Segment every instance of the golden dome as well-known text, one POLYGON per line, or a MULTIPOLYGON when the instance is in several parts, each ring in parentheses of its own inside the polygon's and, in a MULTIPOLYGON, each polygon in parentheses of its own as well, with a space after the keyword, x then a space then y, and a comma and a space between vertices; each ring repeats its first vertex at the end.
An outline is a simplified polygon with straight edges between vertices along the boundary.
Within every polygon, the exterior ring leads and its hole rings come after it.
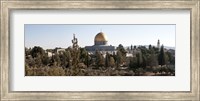
POLYGON ((107 37, 103 32, 99 32, 95 37, 94 41, 100 41, 105 42, 106 41, 107 43, 108 39, 107 41, 107 37))

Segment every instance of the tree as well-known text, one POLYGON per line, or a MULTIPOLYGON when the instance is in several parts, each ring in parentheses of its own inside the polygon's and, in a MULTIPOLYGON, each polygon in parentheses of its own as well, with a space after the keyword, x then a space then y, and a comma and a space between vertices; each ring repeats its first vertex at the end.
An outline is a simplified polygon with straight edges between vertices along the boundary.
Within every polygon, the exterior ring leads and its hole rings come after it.
POLYGON ((61 76, 65 75, 65 72, 63 68, 59 67, 51 67, 53 68, 49 68, 48 73, 49 76, 61 76))
POLYGON ((147 63, 147 59, 146 55, 142 55, 142 61, 143 59, 142 66, 142 67, 146 67, 147 63))
POLYGON ((136 54, 137 60, 137 66, 140 67, 141 67, 143 62, 142 53, 138 53, 136 54))
POLYGON ((171 54, 173 53, 167 52, 166 53, 166 54, 168 58, 169 63, 173 65, 175 65, 175 59, 173 55, 171 54))
POLYGON ((109 67, 110 65, 110 55, 107 51, 106 53, 105 62, 105 67, 109 67))
POLYGON ((87 52, 85 48, 80 48, 80 62, 86 63, 87 57, 87 52))
POLYGON ((160 53, 159 48, 158 48, 154 46, 152 47, 154 48, 152 48, 155 53, 158 54, 160 53))
POLYGON ((158 59, 159 63, 160 66, 161 64, 161 66, 166 64, 166 58, 164 50, 164 46, 162 44, 160 51, 158 59))
POLYGON ((123 57, 121 51, 117 51, 116 62, 118 68, 123 61, 123 57))
POLYGON ((36 65, 38 69, 41 65, 42 67, 42 59, 40 57, 35 57, 34 59, 35 63, 35 67, 36 65))
POLYGON ((115 61, 113 57, 111 56, 109 60, 110 63, 109 63, 111 67, 115 66, 115 61))
POLYGON ((68 63, 66 55, 66 51, 65 51, 61 54, 59 54, 59 57, 61 62, 60 66, 64 68, 66 67, 68 63))
POLYGON ((127 52, 126 51, 121 43, 120 45, 119 43, 119 47, 118 45, 117 50, 121 52, 122 56, 124 56, 125 57, 127 52))
POLYGON ((37 46, 35 46, 31 51, 30 53, 33 58, 43 56, 45 52, 41 47, 37 46))
POLYGON ((43 54, 42 61, 43 65, 48 65, 50 61, 50 60, 47 54, 45 54, 44 56, 43 54))
POLYGON ((55 66, 60 66, 61 62, 59 55, 56 53, 56 54, 52 56, 51 61, 51 63, 55 66))
POLYGON ((150 43, 149 48, 150 51, 152 49, 152 45, 150 43))
POLYGON ((27 49, 29 48, 25 47, 25 55, 27 56, 31 54, 31 48, 27 49))
POLYGON ((87 66, 88 67, 89 67, 91 58, 88 54, 88 51, 86 54, 86 59, 85 63, 87 66))
POLYGON ((27 56, 29 57, 26 57, 25 61, 25 65, 26 63, 28 67, 32 67, 36 65, 34 59, 33 60, 32 56, 27 56))
POLYGON ((150 56, 148 58, 147 65, 152 67, 153 66, 157 66, 158 64, 157 55, 155 54, 150 54, 150 56))
POLYGON ((77 66, 79 62, 80 54, 80 49, 78 44, 78 40, 75 36, 75 34, 74 34, 72 42, 72 46, 71 55, 73 68, 78 72, 79 70, 78 68, 77 70, 75 69, 79 66, 77 66))
POLYGON ((134 44, 134 49, 136 49, 136 46, 134 44))
POLYGON ((98 51, 96 51, 96 64, 99 68, 100 67, 104 66, 104 58, 102 54, 98 51))
POLYGON ((155 54, 155 48, 154 50, 155 47, 153 45, 153 49, 151 45, 149 45, 148 55, 149 54, 150 55, 151 54, 155 54))
POLYGON ((147 53, 147 48, 145 46, 142 46, 138 47, 141 51, 142 54, 146 55, 147 53))
POLYGON ((131 50, 133 50, 133 46, 131 44, 131 50))
POLYGON ((117 54, 114 52, 112 56, 113 56, 115 63, 117 63, 117 54))
POLYGON ((66 67, 71 67, 72 65, 71 61, 72 61, 71 57, 72 59, 70 51, 68 48, 65 53, 64 52, 66 59, 67 63, 66 67))
POLYGON ((79 53, 80 55, 79 50, 72 50, 71 52, 71 56, 72 60, 71 58, 72 62, 72 66, 74 67, 77 67, 77 65, 79 61, 79 53))
POLYGON ((138 65, 137 58, 138 57, 134 57, 130 59, 129 68, 131 68, 135 73, 136 71, 139 67, 136 65, 138 65))

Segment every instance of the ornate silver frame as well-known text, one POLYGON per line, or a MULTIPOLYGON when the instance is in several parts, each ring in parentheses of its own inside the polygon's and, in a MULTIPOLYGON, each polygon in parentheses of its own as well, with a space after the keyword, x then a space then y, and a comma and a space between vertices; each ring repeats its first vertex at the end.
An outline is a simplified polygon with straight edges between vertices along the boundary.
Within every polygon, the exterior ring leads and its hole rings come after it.
POLYGON ((133 0, 126 0, 122 1, 118 0, 82 0, 84 1, 78 0, 46 0, 42 1, 36 0, 0 0, 1 2, 0 9, 1 7, 1 33, 0 42, 1 40, 0 48, 1 52, 0 53, 1 61, 0 72, 1 70, 0 77, 1 77, 0 88, 1 95, 0 100, 6 101, 9 100, 68 100, 189 100, 200 101, 200 74, 199 76, 200 68, 199 70, 200 55, 199 46, 200 48, 199 34, 200 36, 199 29, 199 19, 200 21, 199 12, 199 0, 173 0, 175 1, 170 0, 166 1, 167 0, 143 0, 139 1, 133 0), (19 9, 24 10, 30 9, 31 10, 52 10, 57 9, 55 10, 70 9, 90 9, 94 10, 105 9, 103 10, 112 9, 112 10, 119 9, 133 10, 136 9, 159 9, 157 10, 166 9, 176 10, 179 9, 186 9, 190 10, 191 14, 191 31, 190 35, 191 43, 190 42, 191 48, 191 59, 190 57, 191 65, 191 91, 189 92, 135 92, 137 91, 129 92, 71 92, 28 92, 24 92, 10 91, 9 88, 9 56, 10 58, 9 49, 9 44, 10 40, 9 27, 9 19, 10 11, 15 9, 19 9))

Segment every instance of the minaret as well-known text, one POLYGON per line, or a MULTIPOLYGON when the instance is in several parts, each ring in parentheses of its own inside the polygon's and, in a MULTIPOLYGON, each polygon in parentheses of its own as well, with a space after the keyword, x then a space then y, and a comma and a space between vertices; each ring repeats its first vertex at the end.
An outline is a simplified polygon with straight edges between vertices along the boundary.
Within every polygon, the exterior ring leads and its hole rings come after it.
POLYGON ((157 47, 159 50, 160 48, 160 40, 158 38, 157 47))

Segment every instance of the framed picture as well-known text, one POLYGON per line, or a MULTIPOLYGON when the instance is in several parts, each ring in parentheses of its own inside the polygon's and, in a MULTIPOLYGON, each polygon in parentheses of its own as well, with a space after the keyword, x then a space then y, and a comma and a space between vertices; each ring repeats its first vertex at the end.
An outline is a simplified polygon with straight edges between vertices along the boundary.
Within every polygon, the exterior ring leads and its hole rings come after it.
POLYGON ((109 1, 99 0, 90 1, 86 0, 82 1, 77 0, 43 1, 32 0, 24 1, 1 1, 1 83, 0 81, 1 100, 195 100, 199 100, 199 82, 199 45, 199 1, 162 1, 151 1, 147 0, 143 1, 127 0, 123 1, 113 0, 109 1))

